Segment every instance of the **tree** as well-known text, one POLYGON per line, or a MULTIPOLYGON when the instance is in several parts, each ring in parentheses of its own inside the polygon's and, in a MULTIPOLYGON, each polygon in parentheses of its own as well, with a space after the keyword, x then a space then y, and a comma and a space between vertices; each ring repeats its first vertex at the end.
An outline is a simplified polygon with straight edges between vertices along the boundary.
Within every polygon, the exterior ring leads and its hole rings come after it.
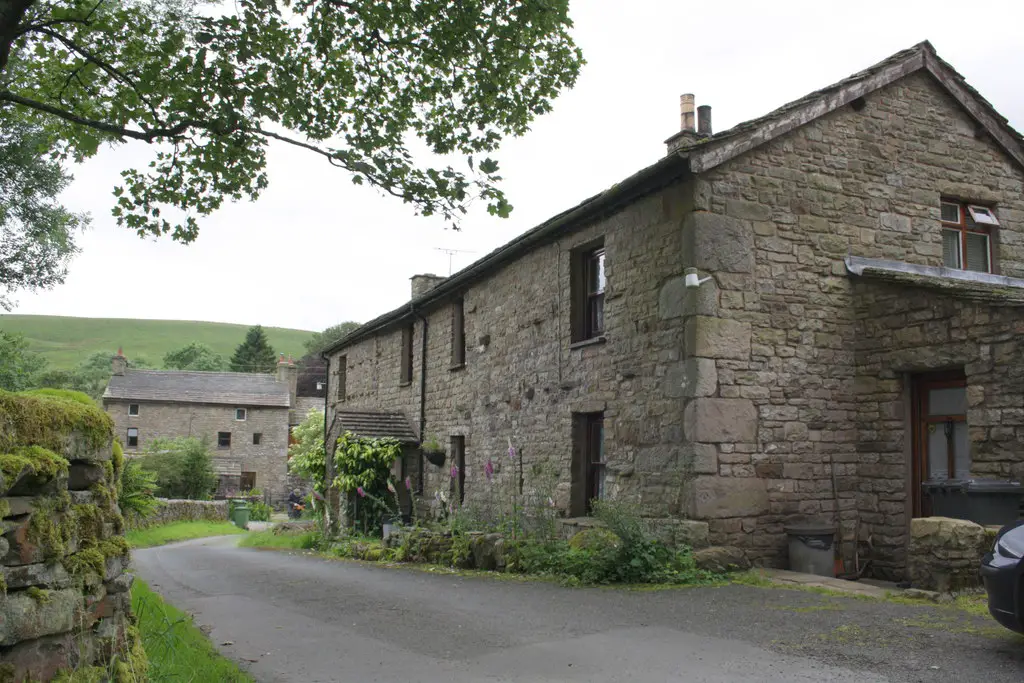
MULTIPOLYGON (((5 107, 0 106, 0 287, 9 294, 20 289, 36 290, 47 289, 64 282, 69 261, 77 251, 74 240, 75 234, 89 223, 86 215, 70 213, 59 204, 58 197, 71 180, 59 163, 41 150, 46 150, 48 145, 46 136, 41 128, 13 118, 5 107)), ((8 296, 0 294, 0 307, 10 311, 13 304, 8 296)))
POLYGON ((289 459, 289 472, 309 481, 314 491, 321 496, 326 496, 326 465, 324 445, 324 412, 314 409, 309 412, 303 422, 292 429, 292 442, 288 449, 289 459))
MULTIPOLYGON (((51 370, 41 373, 38 377, 36 382, 38 386, 42 387, 66 389, 79 391, 97 399, 101 397, 109 382, 112 372, 112 354, 107 352, 97 352, 92 354, 71 370, 51 370)), ((141 357, 131 359, 130 366, 137 368, 151 368, 152 366, 147 360, 141 357)))
POLYGON ((166 353, 163 360, 165 369, 204 371, 222 371, 227 368, 227 364, 223 356, 215 352, 208 345, 194 341, 179 349, 166 353))
POLYGON ((173 439, 153 439, 146 448, 146 455, 139 459, 142 469, 155 475, 159 492, 163 497, 205 500, 210 498, 217 486, 218 478, 213 469, 213 465, 208 443, 192 437, 181 437, 173 439))
POLYGON ((583 60, 569 33, 568 0, 241 0, 208 9, 201 0, 0 0, 0 105, 13 118, 40 126, 56 158, 84 159, 95 154, 101 144, 136 140, 155 146, 153 164, 124 170, 113 212, 119 223, 143 235, 169 235, 186 243, 198 236, 196 217, 208 215, 228 199, 255 198, 267 187, 266 152, 272 140, 302 148, 349 172, 353 182, 369 184, 414 206, 423 215, 439 214, 454 223, 475 198, 484 201, 490 213, 506 217, 512 208, 498 187, 498 164, 490 157, 504 137, 524 134, 535 117, 548 112, 558 92, 575 84, 583 60), (452 163, 425 164, 413 156, 411 140, 452 163))
POLYGON ((21 334, 13 334, 0 331, 0 388, 9 391, 21 391, 36 386, 37 377, 46 365, 46 360, 39 354, 29 349, 29 344, 21 334))
POLYGON ((277 363, 274 351, 270 346, 264 331, 260 324, 252 327, 247 331, 245 339, 236 349, 231 359, 230 364, 231 371, 238 372, 271 373, 275 371, 277 363))
POLYGON ((321 332, 314 332, 308 340, 304 344, 307 354, 317 355, 330 346, 342 338, 361 326, 361 324, 353 321, 347 321, 327 328, 321 332))

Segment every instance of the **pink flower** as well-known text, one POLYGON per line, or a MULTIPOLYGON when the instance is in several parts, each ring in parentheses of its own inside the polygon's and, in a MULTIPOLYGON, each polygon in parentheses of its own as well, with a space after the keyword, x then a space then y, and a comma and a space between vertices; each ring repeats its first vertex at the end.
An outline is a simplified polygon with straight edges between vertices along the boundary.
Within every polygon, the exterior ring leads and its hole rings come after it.
POLYGON ((516 456, 516 449, 511 444, 508 449, 508 457, 511 458, 515 458, 516 456))
POLYGON ((488 461, 485 463, 484 470, 485 475, 488 481, 492 480, 494 472, 494 466, 492 461, 489 458, 488 461))
POLYGON ((405 487, 407 490, 411 490, 411 479, 408 475, 405 479, 405 487))
POLYGON ((392 493, 396 493, 396 489, 392 481, 388 479, 387 483, 387 487, 388 491, 392 493))
POLYGON ((454 479, 458 477, 459 470, 458 466, 454 465, 451 468, 450 475, 452 479, 454 479))
POLYGON ((365 497, 366 495, 365 491, 364 491, 363 487, 359 486, 358 488, 357 486, 357 492, 360 497, 365 497))

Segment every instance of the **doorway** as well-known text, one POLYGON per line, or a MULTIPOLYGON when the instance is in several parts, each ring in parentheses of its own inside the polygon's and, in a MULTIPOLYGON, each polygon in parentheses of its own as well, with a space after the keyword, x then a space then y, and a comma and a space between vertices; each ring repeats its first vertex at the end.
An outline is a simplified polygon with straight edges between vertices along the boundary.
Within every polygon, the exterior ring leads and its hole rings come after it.
POLYGON ((970 475, 971 463, 967 418, 966 378, 962 370, 916 376, 913 386, 912 407, 913 438, 912 449, 912 471, 913 509, 915 517, 931 516, 929 501, 922 494, 922 483, 931 480, 967 479, 970 475))

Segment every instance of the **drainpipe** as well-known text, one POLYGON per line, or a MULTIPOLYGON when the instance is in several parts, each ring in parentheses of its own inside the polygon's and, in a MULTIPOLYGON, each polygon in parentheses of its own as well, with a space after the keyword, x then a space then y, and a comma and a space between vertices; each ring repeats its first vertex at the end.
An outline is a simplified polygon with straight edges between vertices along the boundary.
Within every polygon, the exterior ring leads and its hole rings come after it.
POLYGON ((417 493, 422 495, 424 488, 424 457, 422 447, 425 437, 426 424, 425 399, 427 368, 426 362, 427 358, 428 326, 427 318, 420 313, 410 304, 410 308, 414 315, 422 321, 423 331, 421 342, 421 366, 420 389, 419 432, 420 447, 418 457, 418 463, 419 473, 417 487, 417 493))
POLYGON ((325 452, 325 504, 327 511, 327 535, 333 537, 335 530, 336 517, 332 502, 332 484, 334 477, 334 451, 328 448, 328 439, 330 428, 326 419, 328 414, 330 361, 325 352, 321 352, 319 357, 327 363, 327 370, 324 385, 324 428, 323 441, 325 452))

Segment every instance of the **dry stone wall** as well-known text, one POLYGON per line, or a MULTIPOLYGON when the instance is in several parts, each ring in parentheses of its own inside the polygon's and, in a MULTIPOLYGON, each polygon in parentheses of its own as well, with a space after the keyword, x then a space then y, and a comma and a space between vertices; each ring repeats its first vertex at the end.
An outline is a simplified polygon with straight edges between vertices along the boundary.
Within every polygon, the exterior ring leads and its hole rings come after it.
POLYGON ((145 657, 132 621, 130 592, 133 577, 128 573, 129 551, 117 502, 117 482, 125 458, 113 439, 112 421, 83 394, 50 391, 33 394, 0 393, 0 579, 0 681, 50 680, 61 670, 94 668, 95 673, 117 681, 141 680, 145 673, 145 657))
POLYGON ((182 499, 157 499, 158 507, 153 515, 144 519, 126 516, 125 521, 127 529, 143 529, 175 522, 192 522, 199 521, 222 522, 228 521, 229 502, 225 500, 218 501, 186 500, 182 499))

